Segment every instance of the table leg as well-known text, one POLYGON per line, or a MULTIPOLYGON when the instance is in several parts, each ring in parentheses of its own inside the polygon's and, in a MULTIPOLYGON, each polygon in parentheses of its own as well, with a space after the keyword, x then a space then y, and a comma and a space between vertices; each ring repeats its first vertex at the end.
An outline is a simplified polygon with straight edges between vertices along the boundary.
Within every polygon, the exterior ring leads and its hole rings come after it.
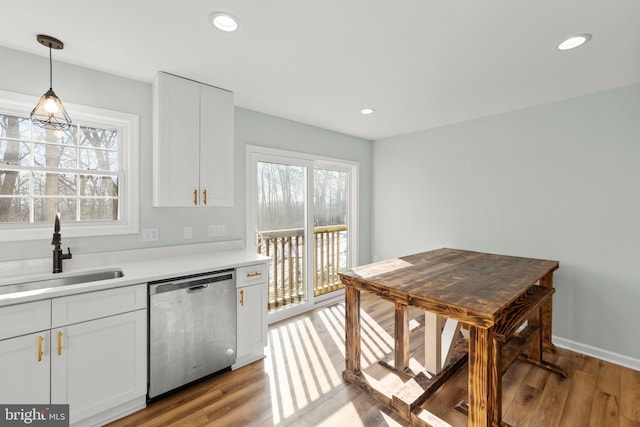
POLYGON ((470 325, 469 353, 468 358, 468 390, 469 408, 468 427, 487 427, 500 424, 502 414, 501 401, 501 388, 499 383, 501 380, 500 367, 495 365, 500 361, 495 359, 495 348, 494 348, 491 329, 485 329, 470 325))
POLYGON ((409 329, 408 306, 400 303, 395 303, 395 338, 394 361, 394 367, 400 371, 404 371, 408 368, 409 362, 409 329))
POLYGON ((532 312, 528 318, 527 321, 528 326, 539 329, 539 331, 536 335, 534 339, 529 343, 529 348, 527 358, 530 361, 540 364, 542 363, 542 353, 544 344, 543 339, 541 318, 542 306, 532 312))
POLYGON ((442 370, 442 326, 446 319, 434 313, 425 310, 425 345, 425 364, 424 366, 427 371, 433 374, 439 374, 442 370))
POLYGON ((503 344, 491 338, 489 343, 490 343, 492 354, 492 359, 490 365, 490 387, 489 410, 489 415, 491 420, 492 426, 500 427, 507 424, 502 424, 502 348, 503 344))
MULTIPOLYGON (((558 350, 552 342, 552 298, 549 298, 541 307, 541 315, 540 324, 542 344, 543 350, 554 353, 558 350)), ((550 272, 539 281, 540 286, 553 288, 553 272, 550 272)))
POLYGON ((346 352, 345 356, 346 372, 353 374, 358 374, 361 370, 361 339, 360 316, 360 291, 350 286, 345 286, 345 334, 346 352))

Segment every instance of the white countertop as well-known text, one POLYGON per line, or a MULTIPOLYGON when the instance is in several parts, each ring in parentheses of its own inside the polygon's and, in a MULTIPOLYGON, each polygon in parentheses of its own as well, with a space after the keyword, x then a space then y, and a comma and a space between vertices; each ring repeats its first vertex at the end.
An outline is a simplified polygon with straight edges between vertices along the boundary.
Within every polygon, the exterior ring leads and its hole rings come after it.
POLYGON ((63 273, 51 274, 52 258, 2 262, 0 266, 0 306, 4 306, 31 301, 149 282, 157 280, 268 262, 271 258, 255 253, 249 252, 243 248, 242 241, 221 242, 101 253, 74 255, 72 259, 63 261, 63 273), (108 270, 117 269, 124 273, 123 277, 86 283, 15 292, 13 284, 75 275, 87 272, 108 270))

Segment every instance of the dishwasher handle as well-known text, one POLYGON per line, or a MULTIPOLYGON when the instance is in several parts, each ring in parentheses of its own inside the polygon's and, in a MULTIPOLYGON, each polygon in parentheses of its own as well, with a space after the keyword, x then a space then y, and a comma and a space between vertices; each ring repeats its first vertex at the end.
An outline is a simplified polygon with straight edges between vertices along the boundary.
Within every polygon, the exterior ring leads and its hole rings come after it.
POLYGON ((209 286, 208 282, 207 284, 204 284, 192 286, 187 288, 187 292, 190 293, 194 293, 206 290, 209 286))
POLYGON ((178 278, 149 283, 149 294, 153 295, 173 291, 175 291, 186 288, 188 292, 196 292, 201 291, 207 288, 209 284, 217 282, 233 280, 234 276, 233 272, 223 272, 225 273, 212 274, 201 276, 182 278, 178 278))

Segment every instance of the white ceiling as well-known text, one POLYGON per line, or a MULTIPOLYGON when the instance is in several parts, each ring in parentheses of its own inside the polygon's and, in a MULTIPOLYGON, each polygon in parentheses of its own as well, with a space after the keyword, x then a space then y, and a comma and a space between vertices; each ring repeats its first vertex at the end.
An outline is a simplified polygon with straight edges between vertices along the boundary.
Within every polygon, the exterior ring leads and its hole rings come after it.
POLYGON ((54 51, 54 59, 151 83, 158 69, 234 91, 238 106, 369 139, 378 139, 640 82, 640 0, 479 0, 313 0, 67 0, 55 2, 40 0, 3 1, 0 45, 47 57, 49 51, 36 42, 35 35, 41 33, 57 37, 65 43, 64 51, 54 51), (209 13, 222 10, 237 15, 243 26, 235 33, 222 33, 207 23, 209 13), (558 52, 553 46, 566 37, 581 33, 593 33, 592 41, 574 51, 558 52), (367 105, 377 110, 372 116, 362 116, 358 111, 367 105))

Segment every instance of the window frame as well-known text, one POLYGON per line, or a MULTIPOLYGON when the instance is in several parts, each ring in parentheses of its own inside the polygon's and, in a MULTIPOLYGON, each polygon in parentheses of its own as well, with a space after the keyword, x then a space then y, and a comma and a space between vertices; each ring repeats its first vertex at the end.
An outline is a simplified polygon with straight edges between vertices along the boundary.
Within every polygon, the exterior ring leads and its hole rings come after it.
MULTIPOLYGON (((139 233, 138 176, 139 122, 138 115, 65 102, 64 105, 74 123, 84 126, 101 128, 106 127, 118 129, 118 168, 123 183, 118 183, 118 200, 120 212, 120 218, 115 221, 66 221, 62 218, 62 230, 64 237, 79 237, 130 234, 139 233)), ((49 223, 36 223, 0 224, 0 242, 4 242, 41 239, 50 237, 54 219, 49 223)), ((0 113, 26 117, 37 101, 37 97, 0 90, 0 113)))

